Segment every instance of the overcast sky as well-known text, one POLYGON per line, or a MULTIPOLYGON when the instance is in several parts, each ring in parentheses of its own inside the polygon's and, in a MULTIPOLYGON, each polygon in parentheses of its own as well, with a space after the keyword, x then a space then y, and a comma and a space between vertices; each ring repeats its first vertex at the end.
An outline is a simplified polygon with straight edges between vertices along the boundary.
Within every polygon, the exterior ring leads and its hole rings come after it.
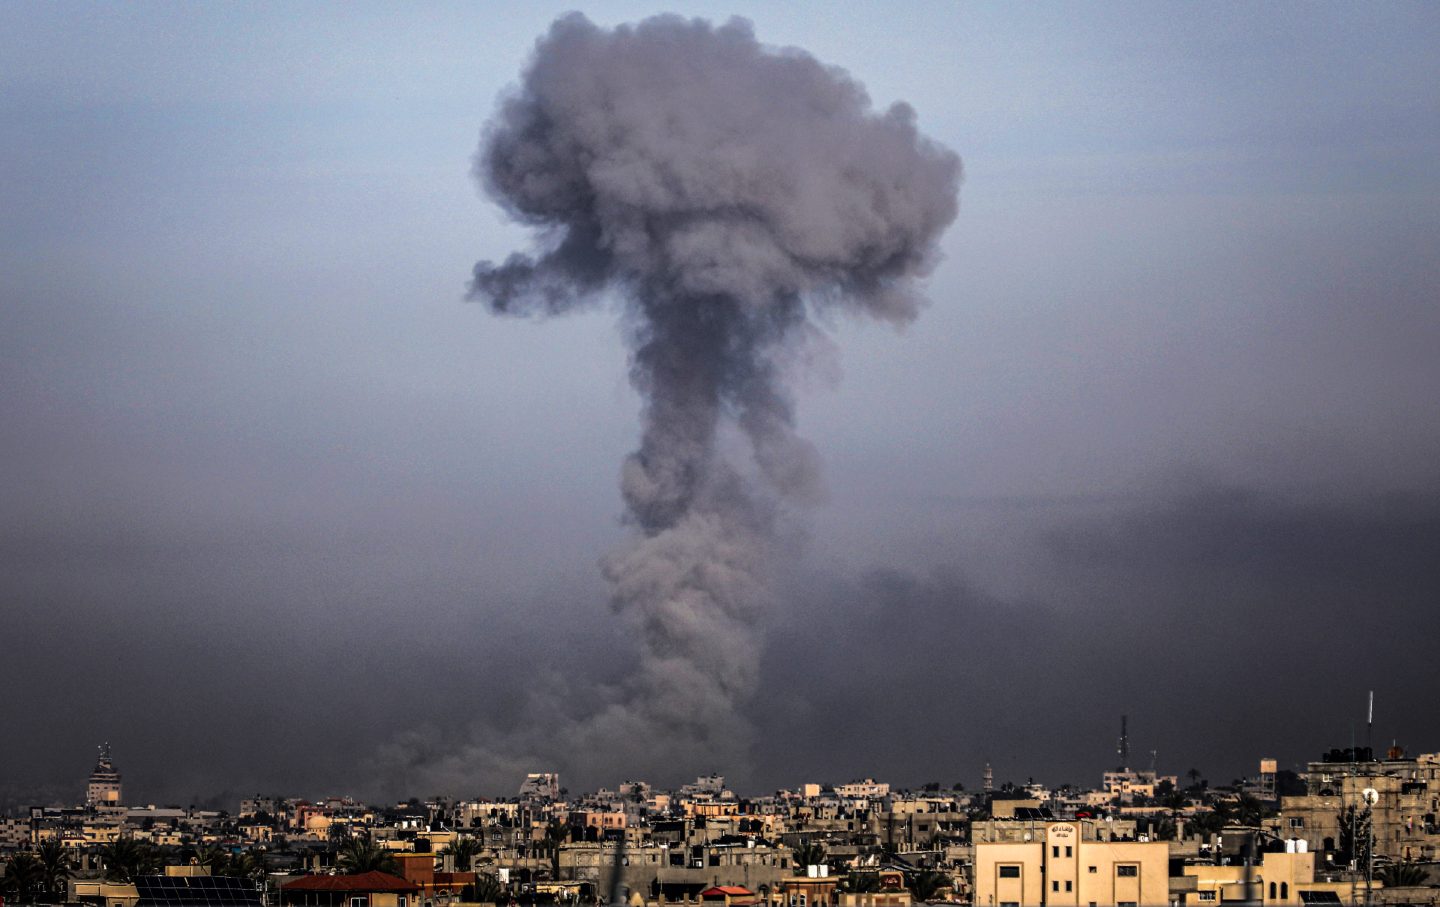
MULTIPOLYGON (((924 290, 930 305, 906 330, 834 320, 833 348, 795 376, 800 429, 824 458, 829 500, 786 521, 799 543, 766 628, 760 691, 746 708, 757 735, 745 764, 636 766, 661 784, 720 770, 746 792, 875 774, 900 784, 977 782, 988 759, 1000 780, 1092 783, 1112 764, 1120 714, 1128 713, 1136 761, 1228 782, 1270 755, 1291 766, 1364 737, 1365 691, 1376 690, 1376 742, 1438 751, 1436 618, 1440 575, 1440 9, 1433 4, 870 4, 673 3, 682 15, 750 18, 761 42, 799 47, 864 83, 878 109, 908 101, 922 131, 964 159, 960 212, 924 290)), ((0 7, 0 649, 0 804, 80 798, 97 742, 110 741, 134 803, 254 794, 512 794, 520 778, 396 776, 396 749, 449 753, 535 720, 526 690, 623 680, 635 643, 610 611, 597 561, 627 537, 617 481, 640 426, 614 306, 541 322, 499 319, 463 297, 473 264, 528 245, 469 174, 481 130, 563 4, 224 5, 8 3, 0 7)), ((602 27, 636 20, 663 8, 615 2, 584 10, 602 27)), ((571 789, 618 783, 577 756, 557 760, 571 789)))

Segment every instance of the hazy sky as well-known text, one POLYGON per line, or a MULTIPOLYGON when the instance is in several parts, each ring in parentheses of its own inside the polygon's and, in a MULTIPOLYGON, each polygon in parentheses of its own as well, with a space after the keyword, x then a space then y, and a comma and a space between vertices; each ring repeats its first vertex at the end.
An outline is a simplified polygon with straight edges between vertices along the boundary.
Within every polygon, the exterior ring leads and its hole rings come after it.
MULTIPOLYGON (((1363 737, 1365 690, 1376 690, 1376 741, 1440 750, 1434 621, 1440 586, 1440 9, 1433 4, 985 4, 678 3, 667 9, 714 20, 746 16, 763 43, 800 47, 864 83, 877 107, 908 101, 923 131, 964 158, 961 210, 925 289, 930 307, 905 331, 836 320, 830 350, 797 374, 799 426, 825 460, 828 502, 789 518, 797 553, 767 627, 749 764, 639 766, 662 784, 717 769, 748 791, 862 776, 975 785, 988 758, 1000 779, 1093 782, 1112 763, 1120 713, 1129 713, 1134 750, 1226 782, 1271 754, 1288 766, 1363 737)), ((609 610, 597 561, 622 541, 619 464, 638 442, 638 411, 614 307, 542 322, 498 319, 463 297, 473 264, 527 245, 468 172, 484 125, 563 4, 225 5, 8 3, 0 17, 0 671, 0 803, 80 797, 96 743, 109 739, 135 802, 255 793, 430 794, 435 777, 395 775, 395 753, 452 753, 536 719, 526 691, 623 679, 635 645, 609 610)), ((606 27, 666 9, 614 2, 583 11, 606 27)), ((620 782, 575 758, 561 766, 571 789, 620 782)), ((475 776, 443 792, 512 794, 519 780, 475 776)))

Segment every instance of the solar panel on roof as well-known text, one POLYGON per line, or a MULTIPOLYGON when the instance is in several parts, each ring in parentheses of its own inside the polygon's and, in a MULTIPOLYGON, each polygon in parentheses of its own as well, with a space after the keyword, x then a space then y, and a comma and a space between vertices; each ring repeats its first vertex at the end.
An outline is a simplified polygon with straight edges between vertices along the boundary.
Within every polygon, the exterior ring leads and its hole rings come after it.
POLYGON ((260 894, 249 880, 222 876, 142 876, 135 879, 138 896, 136 907, 261 907, 260 894))
POLYGON ((1316 891, 1301 890, 1299 894, 1303 904, 1340 904, 1341 902, 1337 892, 1324 890, 1316 891))

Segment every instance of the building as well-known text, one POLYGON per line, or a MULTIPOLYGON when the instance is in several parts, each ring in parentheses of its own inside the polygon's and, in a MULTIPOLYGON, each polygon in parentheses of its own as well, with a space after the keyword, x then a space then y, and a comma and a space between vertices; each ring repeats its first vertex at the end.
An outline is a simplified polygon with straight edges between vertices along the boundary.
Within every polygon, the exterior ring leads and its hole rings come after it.
POLYGON ((1135 907, 1169 903, 1169 846, 1162 842, 1098 840, 1089 820, 1070 822, 1049 822, 1034 840, 1015 843, 977 843, 974 848, 974 904, 978 907, 1038 907, 1046 905, 1135 907))
POLYGON ((121 803, 121 776, 114 768, 109 743, 100 744, 97 763, 89 778, 86 795, 86 807, 92 809, 111 807, 118 807, 121 803))
POLYGON ((848 799, 878 799, 888 796, 890 792, 890 785, 886 782, 879 782, 872 778, 867 778, 835 786, 835 792, 838 797, 848 799))
POLYGON ((537 799, 560 800, 561 792, 558 773, 529 773, 520 788, 518 795, 520 799, 537 799))
POLYGON ((281 904, 302 907, 413 907, 419 900, 420 888, 400 877, 377 871, 353 875, 315 875, 303 876, 284 883, 281 889, 281 904))
POLYGON ((1188 865, 1183 868, 1183 878, 1195 880, 1187 892, 1186 904, 1217 905, 1227 902, 1244 902, 1272 907, 1298 907, 1311 904, 1355 904, 1364 902, 1364 889, 1351 881, 1327 880, 1317 874, 1316 853, 1292 846, 1285 852, 1263 853, 1260 866, 1250 867, 1238 865, 1188 865))
POLYGON ((1305 776, 1307 791, 1303 796, 1281 796, 1281 812, 1276 832, 1280 837, 1304 839, 1311 850, 1331 854, 1344 850, 1350 817, 1368 813, 1374 836, 1374 854, 1391 859, 1429 861, 1440 857, 1440 754, 1422 754, 1410 759, 1395 751, 1385 761, 1372 759, 1368 751, 1334 750, 1322 761, 1309 763, 1305 776))

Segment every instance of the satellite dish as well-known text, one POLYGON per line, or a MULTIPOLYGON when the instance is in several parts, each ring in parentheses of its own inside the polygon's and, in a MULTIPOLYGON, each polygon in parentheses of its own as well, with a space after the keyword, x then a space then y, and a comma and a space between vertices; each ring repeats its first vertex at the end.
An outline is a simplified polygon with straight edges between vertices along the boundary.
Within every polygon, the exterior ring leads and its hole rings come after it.
POLYGON ((1379 795, 1375 788, 1368 787, 1362 790, 1362 797, 1368 805, 1373 806, 1377 804, 1379 799, 1379 795))

